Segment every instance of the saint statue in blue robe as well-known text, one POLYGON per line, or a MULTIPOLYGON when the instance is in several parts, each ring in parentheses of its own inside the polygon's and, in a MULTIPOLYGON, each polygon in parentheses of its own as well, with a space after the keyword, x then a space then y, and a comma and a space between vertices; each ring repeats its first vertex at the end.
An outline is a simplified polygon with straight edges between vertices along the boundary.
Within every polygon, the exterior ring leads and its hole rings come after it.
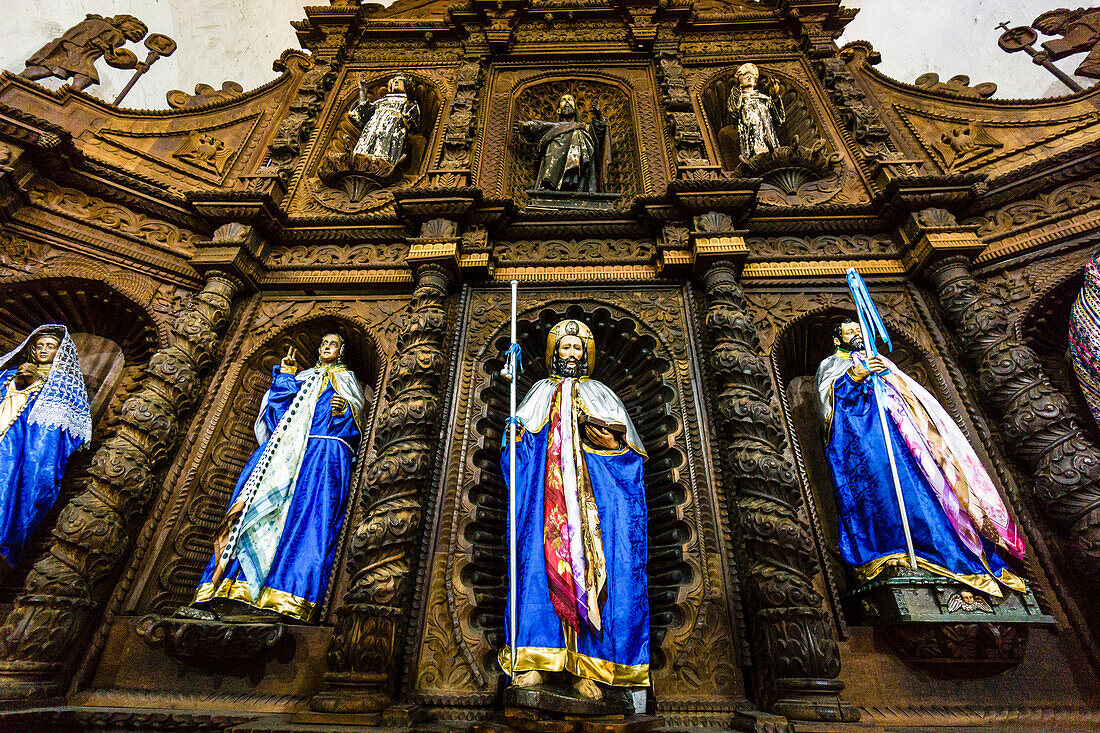
POLYGON ((0 359, 0 557, 7 566, 14 567, 19 563, 26 543, 56 501, 69 458, 76 449, 88 443, 91 436, 92 424, 87 393, 75 345, 64 326, 52 324, 37 328, 19 347, 0 359))
POLYGON ((930 393, 882 356, 865 358, 859 324, 847 320, 837 325, 834 334, 835 352, 820 363, 816 381, 827 430, 826 452, 836 488, 841 556, 861 584, 871 580, 890 567, 909 566, 908 551, 871 374, 882 380, 883 405, 918 567, 925 572, 955 580, 991 596, 1003 597, 1002 587, 1026 593, 1026 583, 1007 568, 998 551, 1022 558, 1025 545, 997 490, 962 431, 930 393))
MULTIPOLYGON (((604 692, 594 683, 641 688, 649 684, 649 615, 647 581, 647 512, 643 479, 644 449, 623 403, 607 386, 587 376, 595 357, 593 336, 586 325, 573 319, 556 324, 547 339, 547 364, 551 376, 534 384, 517 410, 520 427, 516 453, 517 539, 517 612, 515 668, 508 645, 499 652, 499 664, 519 687, 541 684, 545 672, 566 672, 573 676, 576 691, 587 698, 600 699, 604 692)), ((509 450, 503 451, 502 466, 507 481, 510 473, 509 450)), ((511 639, 508 619, 505 638, 511 639)))
POLYGON ((214 551, 201 578, 192 606, 181 610, 178 615, 200 618, 218 618, 218 609, 234 608, 218 598, 245 604, 260 615, 280 614, 308 623, 318 618, 341 530, 360 434, 365 395, 357 379, 342 363, 344 347, 341 335, 328 334, 321 341, 317 366, 298 373, 292 349, 273 371, 272 385, 263 398, 255 427, 259 446, 248 461, 231 496, 228 513, 215 538, 214 551))

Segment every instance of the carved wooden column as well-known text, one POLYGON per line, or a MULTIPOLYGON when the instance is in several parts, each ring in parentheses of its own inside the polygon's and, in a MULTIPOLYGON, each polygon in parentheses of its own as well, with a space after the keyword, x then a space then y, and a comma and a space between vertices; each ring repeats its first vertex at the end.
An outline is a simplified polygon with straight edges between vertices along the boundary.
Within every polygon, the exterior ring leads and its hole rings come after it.
POLYGON ((413 579, 414 552, 433 464, 444 399, 448 322, 446 299, 454 279, 450 271, 437 263, 422 264, 416 271, 416 284, 407 318, 398 338, 396 361, 386 387, 386 406, 378 419, 377 438, 378 456, 367 472, 364 494, 365 512, 351 539, 348 563, 352 581, 337 613, 337 625, 327 653, 327 688, 311 700, 312 709, 328 713, 378 713, 392 704, 392 688, 400 672, 400 660, 413 579))
POLYGON ((747 624, 752 638, 757 702, 766 710, 797 720, 857 720, 859 711, 840 699, 840 655, 830 622, 821 608, 821 598, 812 585, 817 570, 812 537, 800 519, 802 500, 770 376, 739 280, 739 265, 723 259, 707 266, 704 278, 706 305, 705 329, 710 341, 710 366, 714 381, 720 454, 723 460, 725 490, 736 507, 737 534, 744 543, 742 580, 747 591, 747 624))
POLYGON ((982 399, 994 409, 1007 443, 1014 454, 1031 470, 1032 488, 1045 516, 1067 543, 1074 565, 1074 573, 1090 593, 1100 589, 1100 451, 1084 434, 1073 417, 1069 404, 1044 373, 1038 355, 1018 340, 1001 296, 980 289, 970 270, 970 260, 985 248, 971 228, 953 226, 954 220, 939 216, 947 226, 926 226, 929 212, 921 212, 907 225, 913 245, 913 261, 932 284, 963 352, 976 369, 982 399), (956 245, 944 244, 944 237, 953 237, 956 245))
POLYGON ((0 699, 10 701, 56 697, 64 693, 71 667, 79 657, 119 565, 129 551, 134 528, 156 487, 156 471, 170 458, 182 432, 181 417, 192 407, 203 388, 201 376, 207 369, 240 284, 237 279, 218 271, 208 273, 203 290, 176 316, 167 345, 152 356, 141 382, 142 388, 126 400, 121 409, 120 423, 113 437, 97 449, 91 461, 91 479, 63 509, 53 530, 55 543, 30 571, 23 590, 0 630, 0 699))

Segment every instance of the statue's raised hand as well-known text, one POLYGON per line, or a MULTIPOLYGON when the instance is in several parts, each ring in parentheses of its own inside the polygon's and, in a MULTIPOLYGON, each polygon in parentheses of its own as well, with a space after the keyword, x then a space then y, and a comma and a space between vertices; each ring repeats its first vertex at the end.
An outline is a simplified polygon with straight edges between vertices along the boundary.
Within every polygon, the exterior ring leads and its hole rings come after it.
POLYGON ((591 108, 591 112, 593 119, 602 119, 603 116, 601 107, 598 99, 594 99, 592 103, 591 108))
POLYGON ((366 81, 365 79, 360 79, 358 83, 359 95, 359 103, 363 104, 368 102, 368 95, 366 81))
POLYGON ((297 350, 291 345, 288 349, 287 353, 280 362, 280 367, 281 371, 292 375, 297 373, 298 369, 295 355, 297 350))
POLYGON ((33 364, 28 362, 20 365, 17 369, 14 376, 14 383, 16 388, 22 390, 29 386, 38 378, 39 374, 37 367, 33 364))

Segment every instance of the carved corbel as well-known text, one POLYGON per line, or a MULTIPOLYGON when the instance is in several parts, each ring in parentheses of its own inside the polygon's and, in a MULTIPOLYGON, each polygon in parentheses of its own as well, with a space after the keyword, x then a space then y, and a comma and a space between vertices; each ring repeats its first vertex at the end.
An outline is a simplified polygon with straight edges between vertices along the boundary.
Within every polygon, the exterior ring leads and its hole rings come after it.
POLYGON ((113 436, 98 448, 91 460, 88 481, 78 486, 76 495, 62 510, 54 528, 52 546, 27 575, 23 590, 0 629, 0 700, 20 702, 56 697, 64 693, 74 664, 82 657, 89 632, 100 614, 120 565, 126 556, 156 487, 155 474, 172 455, 183 429, 183 419, 204 390, 203 375, 208 369, 241 283, 226 273, 214 270, 207 273, 204 289, 176 314, 167 345, 152 356, 140 381, 141 386, 121 407, 119 425, 113 436))
POLYGON ((393 705, 392 690, 402 671, 403 642, 416 572, 415 549, 429 487, 443 407, 448 335, 453 331, 447 315, 447 295, 455 281, 450 271, 431 261, 416 268, 416 286, 397 344, 396 361, 386 386, 386 406, 378 418, 376 442, 382 448, 367 471, 361 521, 351 535, 348 564, 351 581, 337 613, 336 627, 327 654, 326 688, 311 700, 311 709, 325 713, 362 713, 366 721, 382 719, 382 712, 393 705))
POLYGON ((859 718, 859 711, 841 699, 840 658, 832 623, 820 606, 822 601, 812 582, 818 571, 813 540, 802 518, 802 497, 773 390, 771 377, 739 279, 737 261, 716 260, 707 267, 703 279, 706 301, 705 329, 708 338, 716 420, 720 441, 727 495, 737 504, 735 534, 743 539, 745 557, 738 560, 737 567, 746 568, 742 578, 753 649, 753 669, 761 708, 792 719, 807 720, 851 721, 859 718))

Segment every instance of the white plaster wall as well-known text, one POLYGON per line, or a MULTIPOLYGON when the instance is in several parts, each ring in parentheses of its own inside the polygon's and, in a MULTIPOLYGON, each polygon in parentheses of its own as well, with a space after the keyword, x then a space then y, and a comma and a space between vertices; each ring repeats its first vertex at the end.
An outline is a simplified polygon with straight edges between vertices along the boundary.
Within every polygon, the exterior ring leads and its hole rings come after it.
MULTIPOLYGON (((143 20, 152 31, 175 38, 179 48, 172 57, 159 60, 128 95, 123 106, 135 108, 166 108, 165 93, 176 88, 190 93, 200 81, 219 88, 224 80, 238 81, 247 91, 275 78, 271 65, 286 48, 298 48, 290 22, 304 17, 303 0, 68 0, 0 0, 5 22, 0 25, 0 68, 21 72, 29 55, 91 12, 107 15, 129 13, 143 20)), ((957 74, 969 74, 972 84, 993 80, 1000 86, 996 98, 1024 98, 1066 93, 1066 89, 1022 52, 1010 56, 997 48, 997 23, 1026 24, 1046 10, 1059 5, 1058 0, 846 0, 845 4, 862 10, 840 41, 869 40, 883 57, 880 71, 908 83, 926 71, 936 71, 944 81, 957 74)), ((101 61, 97 65, 103 83, 87 90, 93 94, 112 101, 134 72, 112 69, 101 61)), ((1071 72, 1081 57, 1060 61, 1060 66, 1071 72)), ((129 46, 144 60, 144 47, 129 46)), ((42 81, 54 89, 62 83, 58 80, 42 81)))

